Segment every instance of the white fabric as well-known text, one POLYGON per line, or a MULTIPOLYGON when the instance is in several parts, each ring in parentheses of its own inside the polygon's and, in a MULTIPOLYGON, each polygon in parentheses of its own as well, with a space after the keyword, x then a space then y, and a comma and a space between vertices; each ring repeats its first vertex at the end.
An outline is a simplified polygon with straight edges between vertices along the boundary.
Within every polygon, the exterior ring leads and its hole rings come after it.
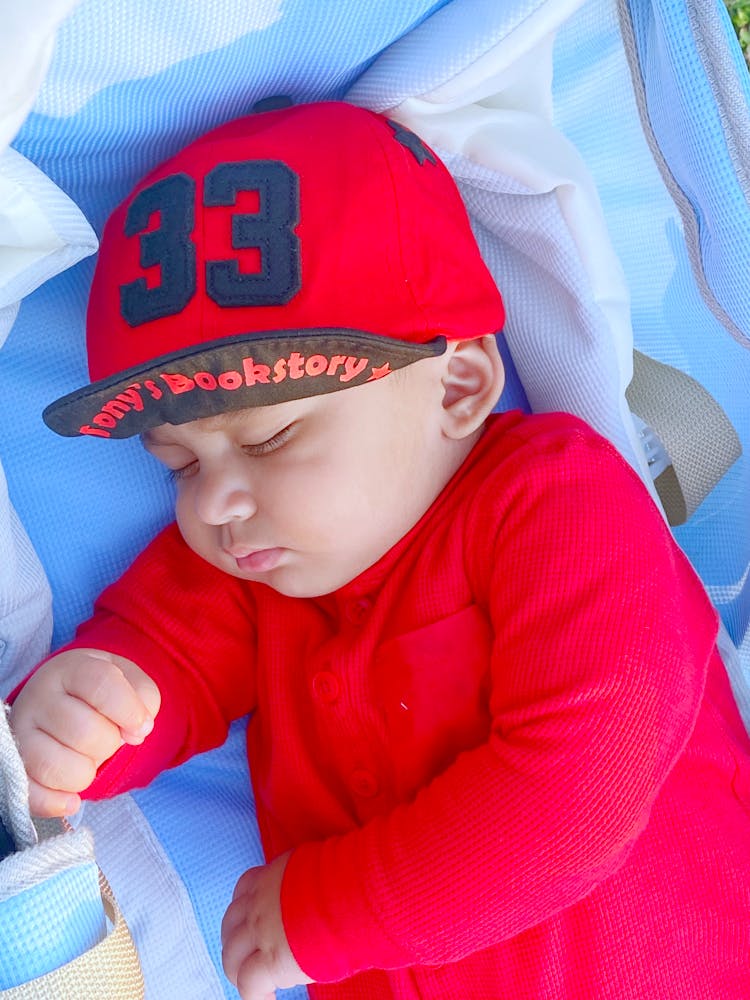
POLYGON ((77 0, 26 0, 22 3, 4 3, 2 10, 2 32, 0 36, 0 150, 4 149, 14 137, 32 106, 47 71, 52 55, 57 27, 76 5, 77 0))
MULTIPOLYGON (((97 860, 107 877, 136 942, 149 942, 139 952, 146 990, 145 1000, 163 1000, 188 997, 192 1000, 224 1000, 224 989, 209 955, 188 894, 145 817, 129 794, 108 801, 86 803, 81 815, 83 822, 95 835, 97 860)), ((219 835, 218 825, 211 835, 219 835)))
MULTIPOLYGON (((581 4, 576 0, 538 4, 533 17, 519 18, 516 27, 477 58, 426 93, 406 99, 388 112, 432 144, 457 179, 486 260, 504 296, 508 313, 504 335, 533 411, 566 410, 580 415, 621 449, 654 493, 643 450, 624 395, 632 374, 633 341, 629 312, 629 294, 620 264, 611 244, 596 189, 577 150, 552 124, 551 103, 552 53, 555 28, 581 4)), ((443 34, 453 23, 457 9, 450 4, 389 50, 357 83, 347 98, 361 104, 383 94, 381 62, 391 63, 407 45, 417 61, 434 45, 436 32, 443 34)))
POLYGON ((8 723, 8 711, 6 706, 0 701, 0 819, 17 847, 23 849, 33 847, 37 842, 37 834, 30 817, 27 804, 28 796, 28 781, 8 723))
MULTIPOLYGON (((97 242, 93 231, 70 199, 37 168, 8 145, 31 107, 51 57, 55 30, 60 21, 75 4, 69 0, 34 0, 26 4, 7 5, 3 12, 3 31, 0 37, 0 63, 3 85, 0 89, 0 348, 4 343, 18 312, 18 302, 41 284, 96 249, 97 242)), ((12 505, 5 475, 0 465, 0 694, 6 695, 48 650, 52 629, 51 596, 47 579, 26 533, 12 505)))
MULTIPOLYGON (((0 152, 0 309, 12 306, 47 280, 96 250, 97 240, 93 231, 73 202, 35 166, 10 147, 0 152)), ((0 325, 0 345, 6 340, 10 325, 0 325)))
POLYGON ((736 648, 724 625, 721 624, 717 644, 727 671, 738 708, 747 729, 750 733, 750 671, 743 664, 743 651, 744 653, 744 664, 750 662, 748 649, 736 648))
POLYGON ((47 652, 52 630, 51 596, 47 579, 25 531, 9 499, 5 476, 0 464, 0 696, 6 696, 22 678, 47 652))
MULTIPOLYGON (((347 93, 347 100, 380 111, 385 111, 418 94, 444 111, 478 100, 481 95, 508 89, 507 74, 517 80, 516 66, 533 50, 540 37, 551 36, 586 0, 464 0, 453 0, 389 47, 347 93)), ((529 87, 528 99, 550 101, 547 67, 541 65, 527 74, 523 85, 529 87)), ((514 96, 515 106, 524 106, 528 96, 519 89, 514 96)))

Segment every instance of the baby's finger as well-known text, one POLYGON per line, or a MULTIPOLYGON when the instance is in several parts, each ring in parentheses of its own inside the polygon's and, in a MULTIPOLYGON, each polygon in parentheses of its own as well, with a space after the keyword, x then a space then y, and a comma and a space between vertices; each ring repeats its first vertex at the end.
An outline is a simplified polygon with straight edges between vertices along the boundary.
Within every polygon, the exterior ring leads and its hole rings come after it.
POLYGON ((65 692, 81 700, 108 718, 120 731, 125 739, 127 733, 131 738, 127 742, 141 742, 153 727, 153 717, 116 660, 129 662, 103 652, 86 650, 74 669, 66 673, 63 680, 65 692))
POLYGON ((153 726, 153 721, 158 713, 161 705, 161 697, 159 689, 153 680, 143 670, 130 660, 118 657, 115 661, 145 707, 148 714, 148 721, 145 727, 145 731, 126 734, 134 737, 133 742, 138 742, 146 737, 153 726))
POLYGON ((261 952, 255 952, 244 959, 240 966, 235 983, 242 1000, 276 1000, 275 984, 268 972, 265 959, 261 952))
POLYGON ((245 951, 256 946, 257 942, 253 941, 251 924, 244 906, 232 902, 224 915, 221 926, 221 941, 227 957, 231 954, 236 954, 236 941, 240 941, 245 951))
POLYGON ((123 741, 119 727, 98 711, 85 702, 76 697, 65 697, 60 699, 54 715, 46 719, 41 727, 46 733, 56 739, 59 743, 88 757, 98 766, 111 757, 122 745, 123 741))
POLYGON ((230 981, 236 986, 241 967, 250 955, 261 954, 258 948, 259 942, 255 926, 257 922, 244 906, 235 902, 229 905, 222 921, 221 930, 222 954, 222 962, 225 973, 230 981))
POLYGON ((35 730, 32 737, 19 742, 25 767, 30 780, 47 789, 67 793, 76 793, 88 787, 96 775, 97 765, 95 761, 71 748, 61 744, 58 740, 41 730, 35 730))
POLYGON ((50 789, 38 784, 33 779, 29 779, 29 808, 32 815, 41 818, 48 818, 68 816, 74 815, 80 809, 81 801, 80 796, 74 793, 50 789))

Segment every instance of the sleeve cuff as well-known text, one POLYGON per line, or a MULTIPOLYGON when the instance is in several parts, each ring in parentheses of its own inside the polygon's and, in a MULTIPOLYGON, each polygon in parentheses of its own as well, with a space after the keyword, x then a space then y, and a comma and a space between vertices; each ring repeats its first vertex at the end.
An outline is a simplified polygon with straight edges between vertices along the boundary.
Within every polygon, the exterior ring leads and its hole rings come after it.
POLYGON ((318 982, 335 982, 369 969, 393 969, 419 964, 419 958, 389 937, 368 902, 366 866, 360 842, 365 831, 361 830, 322 842, 304 844, 292 852, 284 874, 281 895, 282 918, 290 947, 298 963, 305 973, 318 982))

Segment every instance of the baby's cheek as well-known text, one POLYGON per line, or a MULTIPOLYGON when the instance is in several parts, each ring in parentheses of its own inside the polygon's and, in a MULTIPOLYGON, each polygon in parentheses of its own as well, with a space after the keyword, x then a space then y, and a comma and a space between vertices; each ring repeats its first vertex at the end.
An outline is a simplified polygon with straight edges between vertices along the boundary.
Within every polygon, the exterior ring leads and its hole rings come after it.
POLYGON ((202 524, 190 511, 188 505, 181 496, 177 501, 175 508, 175 516, 182 538, 190 549, 213 565, 219 565, 218 561, 221 556, 221 540, 216 527, 202 524))

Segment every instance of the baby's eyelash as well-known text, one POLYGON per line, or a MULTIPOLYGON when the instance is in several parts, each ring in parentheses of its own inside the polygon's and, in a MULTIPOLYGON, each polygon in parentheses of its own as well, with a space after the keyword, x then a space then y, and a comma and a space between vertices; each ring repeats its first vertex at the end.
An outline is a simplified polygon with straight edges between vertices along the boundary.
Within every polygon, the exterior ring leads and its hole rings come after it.
POLYGON ((290 424, 272 437, 265 441, 257 444, 243 446, 243 451, 252 456, 260 456, 275 450, 281 446, 287 439, 294 425, 290 424))
POLYGON ((166 473, 167 479, 171 482, 177 482, 186 476, 191 474, 191 471, 195 465, 195 461, 188 464, 188 465, 178 469, 167 468, 166 473))
MULTIPOLYGON (((291 433, 296 423, 292 423, 265 441, 257 444, 242 445, 242 450, 247 454, 254 457, 261 456, 276 450, 283 445, 291 433)), ((178 469, 166 468, 167 479, 174 484, 193 474, 197 469, 198 464, 195 460, 178 469)))

